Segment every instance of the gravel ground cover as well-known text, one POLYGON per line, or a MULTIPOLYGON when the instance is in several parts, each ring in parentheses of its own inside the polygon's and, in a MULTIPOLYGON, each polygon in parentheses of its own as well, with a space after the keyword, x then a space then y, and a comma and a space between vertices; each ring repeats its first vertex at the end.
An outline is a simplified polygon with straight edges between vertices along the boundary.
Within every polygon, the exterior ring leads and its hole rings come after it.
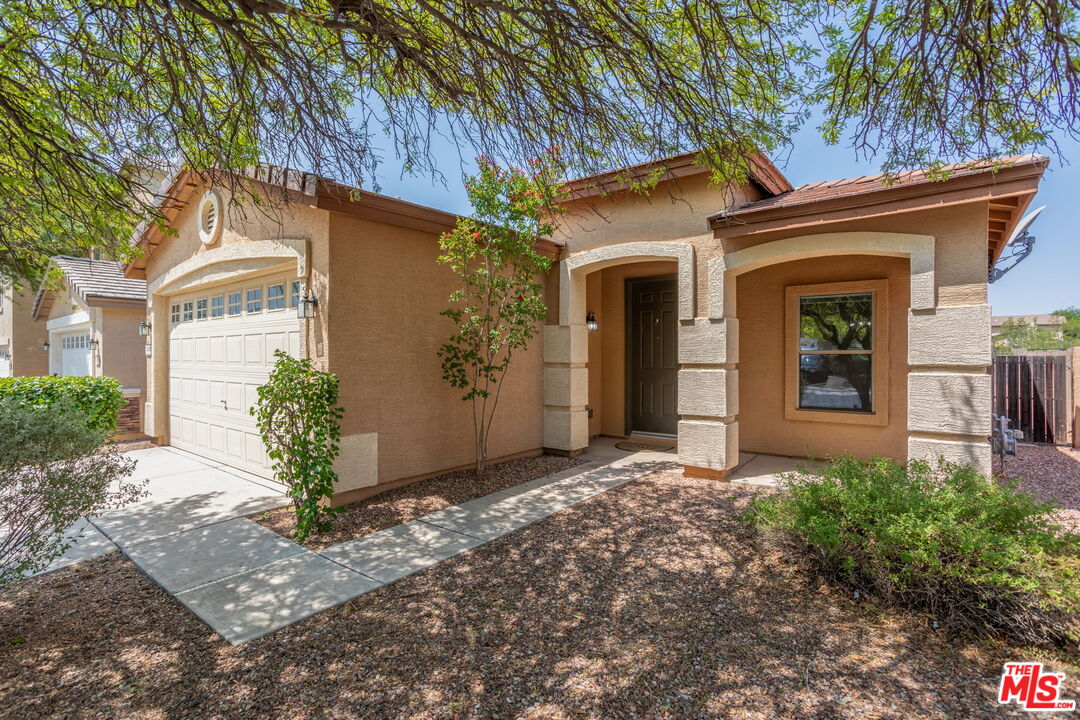
POLYGON ((1020 480, 1020 489, 1041 499, 1058 503, 1062 507, 1054 514, 1062 524, 1080 531, 1080 450, 1066 447, 1039 445, 1019 445, 1017 456, 1006 456, 1003 472, 995 456, 995 472, 1001 477, 1020 480))
MULTIPOLYGON (((456 471, 401 487, 346 506, 343 514, 334 518, 333 530, 308 539, 302 544, 310 549, 318 550, 406 522, 454 505, 582 464, 582 459, 543 455, 513 460, 490 466, 478 481, 473 470, 456 471)), ((295 526, 295 511, 289 506, 253 515, 251 519, 269 529, 291 539, 295 526)))
POLYGON ((17 584, 0 594, 0 718, 569 718, 916 719, 1033 717, 994 700, 1002 662, 1019 659, 1042 660, 1068 676, 1064 697, 1080 698, 1079 670, 1066 659, 1014 646, 967 641, 930 630, 918 617, 877 610, 825 586, 748 531, 736 516, 759 489, 691 479, 667 472, 632 482, 412 576, 244 646, 228 646, 117 554, 17 584))

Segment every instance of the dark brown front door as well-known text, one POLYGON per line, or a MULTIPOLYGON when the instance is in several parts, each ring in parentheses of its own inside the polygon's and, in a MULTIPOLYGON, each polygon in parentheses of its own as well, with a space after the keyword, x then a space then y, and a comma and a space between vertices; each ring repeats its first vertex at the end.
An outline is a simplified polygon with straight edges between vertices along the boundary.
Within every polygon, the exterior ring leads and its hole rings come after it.
POLYGON ((627 280, 630 331, 628 336, 630 424, 630 431, 675 435, 677 430, 677 303, 676 280, 675 276, 666 276, 627 280))

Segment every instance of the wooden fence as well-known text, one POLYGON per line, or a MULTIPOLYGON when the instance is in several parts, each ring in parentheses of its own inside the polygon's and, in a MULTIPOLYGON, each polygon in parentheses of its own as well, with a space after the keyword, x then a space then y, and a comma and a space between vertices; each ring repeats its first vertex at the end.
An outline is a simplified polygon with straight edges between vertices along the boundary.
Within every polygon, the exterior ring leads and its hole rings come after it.
POLYGON ((993 357, 992 373, 993 412, 1010 418, 1013 427, 1023 431, 1025 442, 1070 445, 1074 443, 1075 387, 1074 361, 1078 353, 1068 351, 1044 351, 993 357))

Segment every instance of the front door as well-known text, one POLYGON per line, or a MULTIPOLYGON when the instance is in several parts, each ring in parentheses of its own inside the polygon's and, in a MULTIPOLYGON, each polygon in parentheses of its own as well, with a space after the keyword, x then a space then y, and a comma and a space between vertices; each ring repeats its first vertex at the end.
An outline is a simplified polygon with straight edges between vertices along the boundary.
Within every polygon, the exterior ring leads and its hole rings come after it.
POLYGON ((630 331, 628 336, 630 423, 630 431, 674 435, 677 431, 677 292, 675 275, 627 280, 630 331))

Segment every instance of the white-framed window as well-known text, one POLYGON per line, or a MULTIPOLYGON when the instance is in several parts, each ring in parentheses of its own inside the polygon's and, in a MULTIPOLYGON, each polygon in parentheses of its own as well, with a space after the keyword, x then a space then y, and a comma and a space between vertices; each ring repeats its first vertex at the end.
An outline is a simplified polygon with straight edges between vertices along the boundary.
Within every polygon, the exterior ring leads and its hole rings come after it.
POLYGON ((296 308, 302 296, 301 290, 302 290, 301 282, 298 280, 290 282, 290 307, 296 308))
POLYGON ((267 286, 267 298, 266 305, 268 311, 281 310, 285 308, 285 283, 277 283, 267 286))
POLYGON ((196 301, 196 319, 201 320, 207 319, 208 315, 208 298, 201 298, 196 301))
POLYGON ((210 316, 214 319, 224 317, 224 301, 225 299, 223 295, 219 295, 211 298, 211 309, 210 316))
POLYGON ((262 311, 263 302, 262 297, 263 292, 261 287, 257 288, 251 288, 246 291, 246 313, 258 313, 262 311))
POLYGON ((227 312, 230 317, 240 315, 242 311, 242 293, 239 291, 228 293, 228 299, 227 312))
POLYGON ((194 316, 194 301, 185 301, 183 304, 182 320, 186 322, 192 320, 194 316))
POLYGON ((170 323, 178 323, 180 320, 180 303, 176 303, 171 305, 170 310, 170 323))

